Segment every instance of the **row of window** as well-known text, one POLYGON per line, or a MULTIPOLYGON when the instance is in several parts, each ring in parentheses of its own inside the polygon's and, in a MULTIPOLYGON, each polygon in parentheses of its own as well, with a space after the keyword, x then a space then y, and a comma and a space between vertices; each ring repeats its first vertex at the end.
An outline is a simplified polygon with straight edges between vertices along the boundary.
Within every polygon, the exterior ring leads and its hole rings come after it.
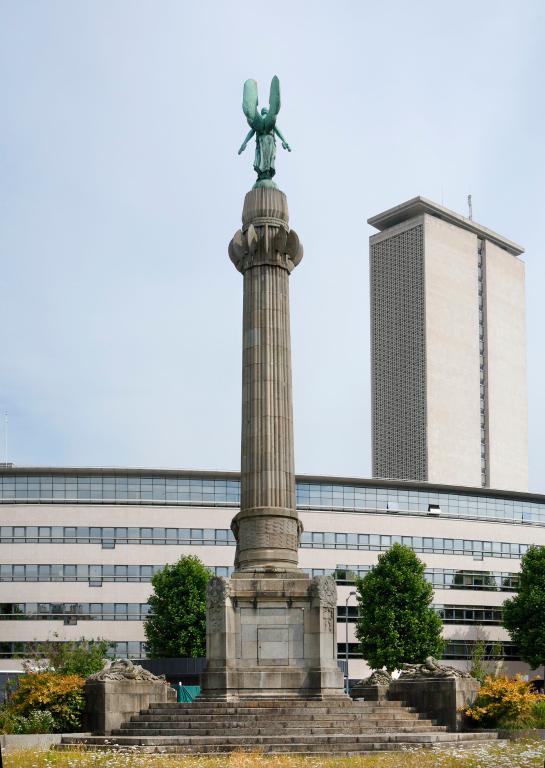
MULTIPOLYGON (((153 575, 163 568, 164 564, 145 565, 101 564, 0 564, 0 582, 35 582, 39 581, 52 582, 89 582, 89 586, 102 586, 102 582, 150 582, 153 575)), ((494 591, 515 591, 518 587, 518 574, 505 572, 473 571, 435 568, 425 570, 425 578, 437 589, 474 589, 494 591)), ((368 565, 360 565, 348 566, 340 565, 335 569, 302 569, 313 576, 334 575, 338 584, 354 584, 357 578, 364 576, 372 566, 368 565)), ((234 568, 225 566, 208 567, 217 576, 230 577, 234 568)))
MULTIPOLYGON (((515 644, 508 642, 503 642, 499 644, 495 643, 489 643, 485 644, 484 653, 484 659, 488 661, 499 661, 503 660, 516 661, 520 660, 519 650, 515 644)), ((466 660, 469 662, 474 656, 474 651, 475 641, 450 641, 445 644, 445 648, 441 659, 450 660, 466 660)), ((361 658, 358 643, 348 643, 348 658, 361 658)), ((338 658, 343 659, 346 653, 346 643, 338 643, 338 658)))
MULTIPOLYGON (((0 581, 33 582, 39 581, 52 582, 72 582, 76 581, 89 582, 89 586, 102 586, 102 582, 150 582, 153 575, 164 568, 164 564, 146 565, 126 565, 56 564, 0 564, 0 581)), ((232 567, 217 566, 208 568, 217 576, 229 577, 233 571, 232 567)))
MULTIPOLYGON (((425 570, 425 576, 435 589, 474 589, 490 591, 515 591, 518 587, 518 581, 519 577, 517 573, 430 568, 425 570)), ((343 584, 351 585, 355 583, 357 578, 365 576, 372 566, 368 565, 338 565, 336 569, 312 569, 312 576, 334 574, 338 584, 343 584)))
POLYGON ((117 544, 150 544, 201 545, 217 546, 234 545, 236 541, 231 530, 210 528, 119 527, 55 526, 0 526, 0 543, 100 544, 105 548, 113 548, 117 544))
MULTIPOLYGON (((18 658, 33 657, 40 654, 41 649, 44 644, 40 642, 11 641, 13 642, 0 642, 0 657, 16 657, 18 658)), ((107 655, 114 658, 145 658, 146 654, 146 647, 144 642, 134 641, 121 641, 110 643, 107 655)))
POLYGON ((143 621, 151 610, 147 603, 5 603, 0 605, 0 620, 63 620, 67 623, 75 623, 81 620, 120 620, 143 621))
MULTIPOLYGON (((232 530, 207 528, 123 527, 45 526, 0 526, 0 543, 101 544, 103 548, 113 548, 117 544, 162 544, 223 546, 236 544, 232 530)), ((307 531, 301 535, 300 548, 333 549, 350 549, 364 551, 385 551, 396 543, 408 546, 416 552, 442 554, 465 555, 480 559, 485 557, 520 558, 527 550, 529 545, 519 543, 458 539, 452 538, 307 531)))
MULTIPOLYGON (((236 479, 187 477, 182 475, 149 476, 141 475, 65 475, 61 474, 25 475, 0 473, 0 501, 11 502, 49 503, 53 502, 90 503, 199 504, 208 505, 235 506, 240 503, 240 482, 236 479)), ((302 480, 296 483, 298 507, 304 508, 342 509, 352 511, 419 513, 428 514, 430 507, 440 509, 441 516, 545 524, 545 502, 459 493, 325 483, 309 483, 302 480)))
MULTIPOLYGON (((502 606, 496 607, 480 606, 476 607, 472 606, 446 605, 435 605, 434 607, 444 624, 465 624, 493 625, 502 626, 502 606)), ((346 605, 340 605, 337 609, 337 616, 339 621, 347 621, 352 624, 357 620, 358 614, 358 606, 351 605, 347 607, 346 605)))
POLYGON ((403 544, 417 552, 462 555, 468 555, 480 559, 485 557, 520 558, 527 550, 529 545, 516 543, 458 539, 437 537, 405 536, 369 534, 320 532, 304 532, 301 537, 301 548, 316 548, 355 549, 367 551, 384 551, 390 548, 395 543, 403 544))
MULTIPOLYGON (((11 642, 0 642, 0 657, 20 657, 39 655, 42 642, 27 642, 13 641, 11 642)), ((120 641, 111 643, 107 655, 111 657, 145 658, 146 652, 145 642, 133 641, 120 641)), ((442 659, 471 660, 473 653, 474 641, 453 641, 446 644, 442 659)), ((485 648, 485 658, 489 660, 498 660, 505 659, 513 661, 520 660, 518 649, 514 644, 506 642, 501 644, 501 649, 494 644, 488 644, 485 648)), ((361 658, 358 643, 348 643, 348 658, 361 658)), ((346 643, 337 643, 337 657, 344 660, 346 652, 346 643)))
MULTIPOLYGON (((150 612, 150 606, 146 603, 0 603, 0 620, 64 620, 66 624, 84 620, 124 620, 143 621, 150 612)), ((502 607, 470 606, 449 605, 434 607, 444 624, 478 624, 501 625, 502 607)), ((358 613, 358 606, 348 606, 348 616, 346 605, 340 605, 337 610, 338 621, 356 622, 358 613)))

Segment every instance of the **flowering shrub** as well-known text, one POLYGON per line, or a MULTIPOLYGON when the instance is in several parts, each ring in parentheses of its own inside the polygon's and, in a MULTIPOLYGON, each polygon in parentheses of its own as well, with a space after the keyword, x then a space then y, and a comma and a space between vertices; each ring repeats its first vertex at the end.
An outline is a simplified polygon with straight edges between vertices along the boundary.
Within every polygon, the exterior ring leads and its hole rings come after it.
POLYGON ((486 677, 473 704, 461 711, 476 725, 487 727, 523 725, 530 720, 532 711, 536 704, 545 702, 545 697, 532 691, 529 683, 518 677, 511 679, 504 677, 486 677))
POLYGON ((84 679, 76 675, 61 675, 50 672, 28 673, 20 677, 9 706, 13 713, 17 716, 36 719, 38 710, 42 713, 42 721, 45 711, 49 712, 54 722, 54 730, 59 732, 74 731, 79 730, 85 704, 84 691, 84 679))
POLYGON ((12 732, 16 734, 51 733, 55 732, 56 728, 56 723, 50 711, 46 710, 34 710, 29 713, 28 717, 20 716, 14 716, 12 732))
POLYGON ((535 703, 532 708, 530 715, 529 722, 529 727, 541 729, 545 729, 545 697, 541 697, 541 700, 535 703))

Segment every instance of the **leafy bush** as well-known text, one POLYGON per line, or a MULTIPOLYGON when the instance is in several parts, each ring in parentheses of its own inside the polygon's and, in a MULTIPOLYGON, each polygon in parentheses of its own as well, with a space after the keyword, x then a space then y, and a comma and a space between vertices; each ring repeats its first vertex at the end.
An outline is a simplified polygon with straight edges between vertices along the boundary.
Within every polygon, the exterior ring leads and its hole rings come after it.
POLYGON ((11 708, 7 705, 5 705, 0 708, 0 734, 10 734, 19 733, 20 722, 21 718, 15 714, 11 708))
POLYGON ((49 710, 34 710, 29 713, 28 717, 21 716, 16 719, 16 729, 12 732, 20 734, 49 733, 53 733, 58 729, 54 718, 52 714, 49 710))
POLYGON ((479 638, 472 647, 470 653, 470 667, 469 672, 472 677, 476 679, 482 684, 487 677, 492 675, 496 662, 494 660, 502 657, 504 653, 502 644, 498 642, 493 643, 490 647, 483 639, 479 638))
POLYGON ((484 727, 515 727, 523 725, 527 725, 535 706, 545 704, 545 697, 540 694, 533 693, 530 684, 519 677, 512 679, 504 677, 486 677, 473 704, 462 711, 473 724, 484 727))
POLYGON ((534 704, 531 710, 529 719, 528 726, 534 728, 545 729, 545 700, 541 700, 534 704))
POLYGON ((40 711, 43 717, 45 710, 49 713, 54 721, 53 727, 56 732, 77 731, 81 726, 81 720, 85 704, 84 691, 84 679, 76 675, 62 675, 49 672, 28 673, 19 678, 17 687, 13 693, 9 707, 16 716, 22 716, 28 720, 32 718, 36 721, 36 711, 40 711))
POLYGON ((37 646, 35 651, 24 665, 26 671, 31 672, 48 670, 63 675, 77 675, 84 678, 101 670, 105 663, 108 650, 111 644, 105 640, 87 640, 83 639, 76 641, 61 641, 55 640, 40 644, 39 652, 37 646))

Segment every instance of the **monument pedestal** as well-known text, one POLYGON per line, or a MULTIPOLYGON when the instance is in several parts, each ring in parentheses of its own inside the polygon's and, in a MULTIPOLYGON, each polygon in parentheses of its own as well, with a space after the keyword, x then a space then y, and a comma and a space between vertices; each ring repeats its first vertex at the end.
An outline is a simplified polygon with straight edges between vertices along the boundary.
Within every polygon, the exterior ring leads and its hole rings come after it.
POLYGON ((231 700, 265 698, 344 698, 342 674, 336 662, 336 586, 332 577, 317 577, 311 580, 307 574, 299 571, 274 572, 244 571, 235 573, 229 581, 218 576, 210 581, 208 591, 207 648, 208 666, 203 676, 201 697, 210 699, 231 700))

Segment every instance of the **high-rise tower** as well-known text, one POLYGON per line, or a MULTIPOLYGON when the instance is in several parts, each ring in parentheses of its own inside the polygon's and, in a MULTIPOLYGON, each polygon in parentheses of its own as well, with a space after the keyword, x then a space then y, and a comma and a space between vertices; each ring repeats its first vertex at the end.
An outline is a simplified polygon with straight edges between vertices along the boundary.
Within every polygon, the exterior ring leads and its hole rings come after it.
POLYGON ((419 196, 367 220, 381 232, 370 237, 370 266, 373 446, 373 473, 374 477, 412 479, 453 485, 480 486, 522 491, 527 489, 527 402, 524 264, 520 259, 523 248, 467 218, 419 196))

